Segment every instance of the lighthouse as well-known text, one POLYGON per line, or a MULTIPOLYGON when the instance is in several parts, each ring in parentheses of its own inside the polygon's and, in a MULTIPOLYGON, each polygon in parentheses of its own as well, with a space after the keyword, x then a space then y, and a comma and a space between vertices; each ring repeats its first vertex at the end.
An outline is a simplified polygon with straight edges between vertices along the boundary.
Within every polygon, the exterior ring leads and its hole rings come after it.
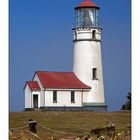
POLYGON ((95 3, 90 0, 84 0, 84 1, 80 3, 76 8, 75 6, 75 26, 73 29, 73 40, 74 44, 73 65, 73 71, 80 80, 87 85, 91 87, 91 90, 86 94, 84 94, 83 101, 84 106, 86 106, 92 108, 100 108, 100 107, 104 110, 108 109, 105 103, 104 92, 103 71, 102 65, 101 44, 101 32, 102 30, 99 23, 99 10, 100 8, 95 3))
POLYGON ((101 45, 101 30, 99 23, 99 7, 95 3, 90 0, 85 0, 79 4, 75 9, 75 26, 73 29, 73 36, 74 34, 73 40, 74 44, 73 67, 73 72, 47 71, 46 70, 40 71, 36 71, 32 79, 27 81, 26 82, 24 87, 25 95, 25 109, 36 109, 36 108, 48 110, 82 110, 103 111, 107 111, 107 105, 105 104, 104 93, 103 75, 102 68, 101 45))

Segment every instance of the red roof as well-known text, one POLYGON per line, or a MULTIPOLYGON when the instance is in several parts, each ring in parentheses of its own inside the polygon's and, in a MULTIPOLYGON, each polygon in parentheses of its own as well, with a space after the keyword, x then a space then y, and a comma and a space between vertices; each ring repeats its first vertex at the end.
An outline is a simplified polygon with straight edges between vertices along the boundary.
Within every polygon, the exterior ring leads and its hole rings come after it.
POLYGON ((30 89, 33 90, 40 90, 40 89, 39 85, 37 81, 27 81, 26 85, 27 84, 28 84, 30 89))
POLYGON ((37 71, 36 73, 38 76, 44 88, 58 88, 67 89, 65 88, 72 89, 90 89, 92 88, 88 86, 81 82, 73 72, 53 72, 41 71, 37 71))
POLYGON ((97 7, 96 3, 95 3, 90 0, 85 0, 79 4, 76 8, 77 10, 77 8, 88 7, 97 7))

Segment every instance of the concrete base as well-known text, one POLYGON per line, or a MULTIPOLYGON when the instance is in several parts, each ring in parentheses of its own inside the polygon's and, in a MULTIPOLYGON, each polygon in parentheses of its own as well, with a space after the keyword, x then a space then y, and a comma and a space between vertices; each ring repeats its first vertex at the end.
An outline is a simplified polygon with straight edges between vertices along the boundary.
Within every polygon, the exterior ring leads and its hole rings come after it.
POLYGON ((40 107, 40 109, 48 111, 80 111, 84 109, 83 107, 40 107))
POLYGON ((64 111, 93 111, 102 112, 106 112, 107 110, 107 105, 103 103, 97 103, 99 104, 91 103, 85 103, 84 102, 83 107, 42 107, 39 109, 45 110, 49 110, 64 111))
POLYGON ((43 106, 37 109, 32 108, 28 109, 27 108, 24 110, 31 111, 43 110, 46 111, 93 111, 102 112, 106 112, 107 110, 107 105, 103 103, 83 103, 83 106, 81 107, 59 107, 61 106, 57 107, 52 106, 46 107, 48 106, 44 107, 43 106))
POLYGON ((84 103, 83 105, 86 110, 90 110, 100 112, 107 112, 107 105, 104 103, 84 103))

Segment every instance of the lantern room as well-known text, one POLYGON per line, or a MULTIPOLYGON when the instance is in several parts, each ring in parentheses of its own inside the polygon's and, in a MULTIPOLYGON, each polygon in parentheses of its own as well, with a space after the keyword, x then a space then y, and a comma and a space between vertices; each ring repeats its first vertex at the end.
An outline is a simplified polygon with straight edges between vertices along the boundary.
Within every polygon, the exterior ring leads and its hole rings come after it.
POLYGON ((79 4, 75 9, 76 26, 76 28, 87 27, 94 27, 98 28, 99 26, 99 7, 97 7, 96 3, 95 3, 90 0, 85 0, 79 4))

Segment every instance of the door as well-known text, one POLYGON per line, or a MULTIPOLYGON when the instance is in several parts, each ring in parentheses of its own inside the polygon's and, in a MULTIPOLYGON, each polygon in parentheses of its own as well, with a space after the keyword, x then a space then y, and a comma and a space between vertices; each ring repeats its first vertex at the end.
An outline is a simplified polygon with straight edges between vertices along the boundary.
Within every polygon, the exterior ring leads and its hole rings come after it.
POLYGON ((33 106, 34 108, 38 108, 38 95, 33 95, 33 106))

